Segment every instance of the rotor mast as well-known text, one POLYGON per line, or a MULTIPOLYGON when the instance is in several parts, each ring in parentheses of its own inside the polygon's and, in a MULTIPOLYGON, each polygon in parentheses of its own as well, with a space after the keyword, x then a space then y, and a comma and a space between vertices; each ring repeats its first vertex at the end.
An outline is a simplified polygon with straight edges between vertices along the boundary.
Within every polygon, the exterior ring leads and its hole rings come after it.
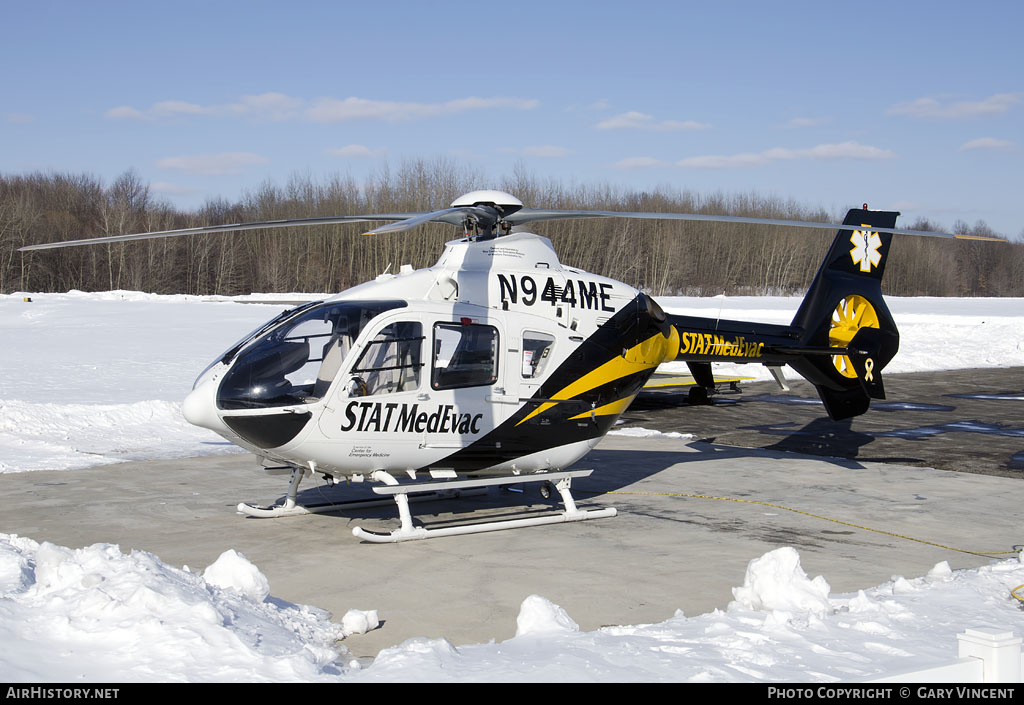
POLYGON ((510 233, 512 225, 505 218, 523 208, 523 203, 517 198, 509 193, 495 190, 479 190, 462 195, 451 204, 451 208, 463 208, 472 209, 466 213, 463 224, 467 237, 475 241, 487 240, 510 233))

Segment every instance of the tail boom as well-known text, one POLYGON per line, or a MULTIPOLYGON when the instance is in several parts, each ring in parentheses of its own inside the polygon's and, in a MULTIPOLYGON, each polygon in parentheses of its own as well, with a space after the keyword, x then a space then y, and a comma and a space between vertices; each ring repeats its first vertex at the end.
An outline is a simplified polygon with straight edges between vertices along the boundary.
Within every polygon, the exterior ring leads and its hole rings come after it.
POLYGON ((897 212, 850 209, 790 326, 672 315, 668 318, 679 334, 680 347, 676 359, 700 368, 714 362, 754 363, 776 368, 787 364, 815 386, 830 418, 838 420, 862 414, 869 408, 871 398, 885 398, 881 372, 899 350, 899 334, 881 292, 881 281, 893 233, 871 229, 894 229, 897 212))

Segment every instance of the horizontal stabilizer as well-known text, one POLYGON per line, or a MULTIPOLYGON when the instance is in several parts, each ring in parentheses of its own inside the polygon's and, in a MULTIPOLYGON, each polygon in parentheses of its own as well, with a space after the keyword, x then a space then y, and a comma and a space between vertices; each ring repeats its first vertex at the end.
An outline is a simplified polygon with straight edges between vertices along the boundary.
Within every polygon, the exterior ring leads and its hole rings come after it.
POLYGON ((890 331, 876 328, 862 328, 855 335, 849 346, 849 358, 861 386, 870 398, 885 399, 881 370, 895 354, 898 344, 898 335, 890 331))

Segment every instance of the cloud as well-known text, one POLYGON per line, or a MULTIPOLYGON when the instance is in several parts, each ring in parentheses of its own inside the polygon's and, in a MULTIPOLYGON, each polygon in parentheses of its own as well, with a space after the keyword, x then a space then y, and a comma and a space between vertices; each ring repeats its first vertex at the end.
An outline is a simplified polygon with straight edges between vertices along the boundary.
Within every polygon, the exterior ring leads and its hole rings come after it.
POLYGON ((928 97, 893 105, 887 110, 887 114, 902 115, 919 118, 966 119, 1004 114, 1012 107, 1024 100, 1024 92, 996 94, 979 101, 944 102, 938 99, 928 97))
POLYGON ((139 120, 152 120, 182 116, 208 115, 217 113, 214 108, 205 108, 201 106, 183 101, 169 100, 156 103, 143 111, 130 106, 120 106, 110 109, 105 113, 106 117, 114 119, 139 120))
POLYGON ((1014 142, 1006 140, 1001 140, 988 137, 969 140, 959 147, 959 151, 980 150, 985 150, 1007 152, 1015 150, 1017 146, 1014 142))
POLYGON ((345 158, 372 158, 382 156, 386 153, 386 149, 372 149, 366 146, 358 144, 350 144, 343 147, 326 150, 329 155, 345 158))
POLYGON ((691 157, 678 161, 676 165, 686 168, 711 169, 730 168, 745 168, 762 166, 774 161, 803 160, 882 160, 897 156, 889 150, 853 142, 845 142, 837 144, 824 144, 802 149, 775 148, 756 153, 742 153, 731 155, 708 155, 691 157))
POLYGON ((628 157, 612 164, 613 168, 625 170, 651 168, 666 166, 666 162, 659 159, 648 157, 628 157))
POLYGON ((146 115, 141 111, 129 106, 119 106, 109 110, 105 113, 106 117, 113 119, 145 119, 146 115))
POLYGON ((316 101, 304 111, 304 116, 311 121, 323 123, 336 123, 361 120, 381 120, 387 122, 399 122, 453 114, 474 110, 499 109, 529 110, 538 107, 539 101, 513 98, 481 98, 475 97, 463 98, 440 103, 421 103, 371 100, 353 97, 343 99, 323 98, 316 101))
POLYGON ((105 114, 108 118, 116 119, 152 121, 182 117, 210 116, 214 117, 233 116, 245 116, 276 121, 286 120, 298 116, 303 101, 278 93, 266 93, 257 95, 243 96, 237 101, 233 103, 206 106, 179 100, 160 101, 144 109, 138 109, 131 106, 119 106, 108 110, 105 114))
MULTIPOLYGON (((799 160, 877 160, 893 158, 895 154, 889 150, 852 142, 846 142, 835 144, 823 144, 804 149, 774 148, 755 153, 740 153, 729 155, 705 155, 690 157, 674 162, 675 166, 686 168, 703 169, 745 168, 764 166, 774 161, 799 160)), ((624 170, 665 167, 673 164, 661 159, 650 157, 628 157, 612 164, 613 168, 624 170)))
POLYGON ((523 151, 526 156, 546 158, 554 158, 567 156, 571 153, 567 148, 553 145, 542 145, 538 146, 527 146, 523 151))
POLYGON ((171 100, 156 103, 150 109, 153 114, 158 117, 173 117, 181 115, 189 116, 194 115, 214 114, 219 109, 215 108, 205 108, 199 105, 183 101, 171 100))
POLYGON ((22 113, 6 113, 4 116, 5 121, 12 124, 28 124, 34 122, 35 119, 33 115, 22 113))
POLYGON ((516 154, 524 156, 542 158, 556 158, 568 156, 571 152, 567 148, 554 145, 539 145, 535 146, 529 146, 522 148, 501 148, 497 151, 510 154, 516 154))
POLYGON ((800 159, 804 158, 829 160, 838 159, 877 160, 893 158, 896 154, 889 150, 849 141, 836 144, 823 144, 807 149, 792 150, 786 149, 777 149, 766 152, 771 158, 786 159, 800 159))
POLYGON ((814 127, 826 124, 832 121, 832 117, 817 118, 798 117, 790 119, 786 124, 785 127, 792 129, 800 129, 814 127))
POLYGON ((274 92, 248 96, 243 96, 238 102, 223 107, 227 113, 239 115, 255 115, 275 121, 281 121, 293 119, 299 115, 303 104, 303 100, 274 92))
POLYGON ((244 167, 267 163, 268 159, 257 154, 238 152, 201 155, 189 155, 163 158, 157 161, 157 167, 164 169, 177 169, 190 172, 208 175, 219 175, 240 173, 244 167))
POLYGON ((732 155, 707 155, 691 157, 675 162, 679 166, 687 168, 711 169, 760 166, 772 161, 765 154, 743 153, 732 155))
POLYGON ((609 118, 598 123, 595 128, 602 130, 623 129, 654 131, 686 131, 710 129, 709 124, 692 121, 657 121, 653 116, 639 112, 631 111, 609 118))
POLYGON ((183 117, 240 117, 276 121, 301 119, 323 123, 337 123, 358 120, 382 120, 388 122, 397 122, 459 113, 472 110, 499 109, 530 110, 540 104, 535 100, 499 97, 489 98, 467 97, 440 103, 425 103, 371 100, 355 97, 342 99, 326 98, 309 101, 279 93, 270 92, 256 95, 244 96, 235 102, 215 105, 201 105, 178 100, 159 101, 144 109, 127 106, 118 106, 107 111, 106 116, 112 119, 153 121, 183 117))

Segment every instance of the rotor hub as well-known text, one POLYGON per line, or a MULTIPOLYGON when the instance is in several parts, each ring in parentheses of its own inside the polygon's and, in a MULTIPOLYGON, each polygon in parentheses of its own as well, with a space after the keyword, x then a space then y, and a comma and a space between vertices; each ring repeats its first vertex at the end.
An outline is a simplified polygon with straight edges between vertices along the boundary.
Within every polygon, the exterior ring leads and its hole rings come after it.
POLYGON ((478 190, 470 192, 459 197, 452 202, 451 207, 491 206, 497 210, 502 217, 507 216, 523 208, 523 203, 516 197, 506 192, 495 190, 478 190))

